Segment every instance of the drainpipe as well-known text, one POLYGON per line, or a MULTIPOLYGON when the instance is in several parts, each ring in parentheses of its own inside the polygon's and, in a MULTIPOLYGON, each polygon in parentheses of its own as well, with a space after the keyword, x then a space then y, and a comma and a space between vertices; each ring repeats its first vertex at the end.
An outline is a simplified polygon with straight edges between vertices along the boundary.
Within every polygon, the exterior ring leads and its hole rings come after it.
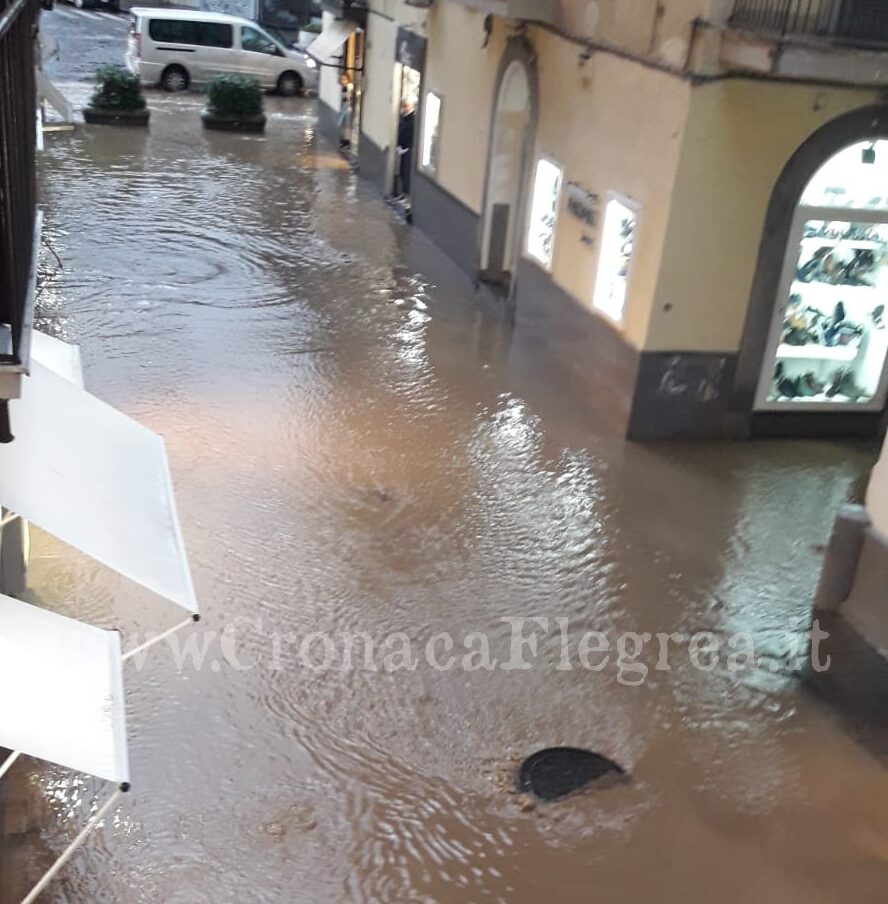
POLYGON ((653 53, 659 34, 661 21, 665 12, 665 8, 662 2, 657 2, 654 12, 648 49, 648 54, 653 53))

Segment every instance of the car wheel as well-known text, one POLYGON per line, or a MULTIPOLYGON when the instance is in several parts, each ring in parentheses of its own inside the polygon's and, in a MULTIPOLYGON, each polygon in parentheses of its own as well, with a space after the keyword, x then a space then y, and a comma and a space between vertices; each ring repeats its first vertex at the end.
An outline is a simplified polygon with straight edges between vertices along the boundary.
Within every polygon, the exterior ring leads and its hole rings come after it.
POLYGON ((278 93, 284 96, 294 96, 302 90, 303 85, 303 81, 299 74, 292 71, 282 73, 278 80, 277 87, 278 93))
POLYGON ((187 90, 189 83, 189 75, 183 67, 177 65, 173 65, 166 68, 162 74, 161 83, 163 88, 169 92, 179 92, 187 90))

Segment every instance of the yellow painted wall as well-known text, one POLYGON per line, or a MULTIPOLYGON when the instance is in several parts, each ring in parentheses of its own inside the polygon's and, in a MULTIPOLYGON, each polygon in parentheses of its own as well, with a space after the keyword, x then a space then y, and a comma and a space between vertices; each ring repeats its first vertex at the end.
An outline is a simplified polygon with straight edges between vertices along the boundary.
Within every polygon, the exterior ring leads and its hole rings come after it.
POLYGON ((721 20, 725 3, 732 0, 561 0, 562 26, 567 33, 579 38, 585 38, 625 49, 635 54, 650 56, 676 66, 684 65, 692 35, 693 23, 695 18, 721 20))
POLYGON ((876 101, 875 92, 850 89, 833 89, 748 80, 727 80, 694 88, 659 280, 645 347, 654 350, 732 351, 739 348, 767 207, 778 176, 795 150, 820 126, 851 109, 876 101))
POLYGON ((394 137, 392 124, 393 108, 393 72, 398 24, 379 15, 370 14, 368 18, 366 35, 362 127, 363 133, 380 148, 385 149, 391 145, 394 137))
POLYGON ((424 90, 438 93, 443 99, 436 180, 442 187, 479 215, 482 208, 490 119, 497 72, 506 42, 506 23, 497 18, 493 35, 487 48, 481 48, 484 41, 484 15, 451 2, 435 4, 429 19, 429 43, 424 90))
MULTIPOLYGON (((684 81, 608 54, 599 53, 581 67, 579 63, 579 49, 548 32, 534 28, 530 37, 537 50, 540 76, 540 117, 537 138, 537 155, 549 155, 565 167, 564 179, 600 196, 601 217, 610 190, 641 204, 635 253, 621 332, 637 347, 644 341, 660 263, 663 236, 668 219, 673 181, 677 170, 690 88, 684 81)), ((591 311, 600 236, 566 211, 562 194, 552 269, 553 280, 591 311), (585 233, 595 239, 591 247, 580 241, 585 233)))

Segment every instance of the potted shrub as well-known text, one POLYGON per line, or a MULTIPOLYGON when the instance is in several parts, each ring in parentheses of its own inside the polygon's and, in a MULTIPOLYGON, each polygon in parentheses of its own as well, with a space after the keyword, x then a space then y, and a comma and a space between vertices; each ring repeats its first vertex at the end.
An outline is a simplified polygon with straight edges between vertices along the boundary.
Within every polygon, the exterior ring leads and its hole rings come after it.
POLYGON ((97 86, 88 105, 83 110, 84 119, 88 123, 126 125, 147 125, 150 115, 138 77, 119 65, 108 65, 98 68, 96 75, 97 86))
POLYGON ((233 131, 256 132, 264 131, 266 120, 263 110, 263 96, 259 83, 251 77, 236 75, 219 75, 210 80, 207 86, 208 102, 202 114, 203 125, 207 128, 233 131))

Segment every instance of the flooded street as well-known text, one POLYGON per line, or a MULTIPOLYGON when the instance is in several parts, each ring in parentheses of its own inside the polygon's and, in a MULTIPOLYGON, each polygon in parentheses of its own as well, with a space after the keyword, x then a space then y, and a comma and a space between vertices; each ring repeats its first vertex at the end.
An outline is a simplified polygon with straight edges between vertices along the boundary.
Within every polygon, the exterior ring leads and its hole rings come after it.
MULTIPOLYGON (((530 902, 881 904, 888 898, 888 777, 881 763, 843 731, 837 716, 806 693, 786 656, 787 635, 806 631, 824 543, 836 511, 872 465, 874 449, 828 442, 635 445, 620 441, 590 403, 563 390, 539 356, 539 341, 478 308, 468 281, 420 234, 401 224, 315 132, 313 100, 268 98, 265 137, 206 132, 200 126, 201 95, 151 95, 150 130, 87 127, 49 136, 39 173, 48 248, 42 259, 38 326, 82 347, 88 389, 166 437, 182 523, 204 619, 190 635, 209 649, 202 668, 176 667, 172 649, 158 647, 125 675, 134 790, 44 897, 54 902, 530 902), (662 670, 653 648, 639 659, 647 673, 581 667, 576 650, 586 631, 752 634, 760 661, 741 674, 692 668, 685 644, 662 670), (593 749, 621 763, 632 781, 530 809, 508 787, 518 759, 559 743, 593 749), (510 657, 511 618, 548 617, 531 669, 463 668, 463 637, 480 631, 500 665, 510 657), (378 647, 375 670, 342 667, 339 645, 329 670, 300 655, 301 642, 313 634, 367 633, 378 647), (407 635, 418 667, 386 671, 383 644, 398 631, 407 635), (446 671, 428 665, 423 650, 442 631, 456 639, 457 666, 446 671)), ((180 618, 170 606, 34 529, 31 586, 43 605, 97 624, 121 627, 128 647, 180 618)), ((45 831, 30 838, 35 876, 44 847, 57 852, 74 833, 99 786, 29 759, 17 772, 43 802, 45 831)))

